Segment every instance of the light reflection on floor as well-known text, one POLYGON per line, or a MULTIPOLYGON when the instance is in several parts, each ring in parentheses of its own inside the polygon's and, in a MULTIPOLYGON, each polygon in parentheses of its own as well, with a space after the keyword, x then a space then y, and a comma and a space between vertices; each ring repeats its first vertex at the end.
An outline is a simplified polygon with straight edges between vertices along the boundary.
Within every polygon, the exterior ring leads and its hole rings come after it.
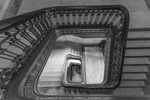
POLYGON ((85 47, 84 50, 85 48, 85 53, 84 51, 85 56, 85 60, 86 76, 86 83, 89 84, 97 84, 103 82, 104 74, 105 67, 103 53, 102 54, 102 49, 98 47, 85 47))
MULTIPOLYGON (((38 81, 38 91, 42 94, 46 94, 50 95, 55 94, 53 95, 62 94, 65 90, 66 89, 62 86, 61 81, 62 76, 63 72, 64 64, 66 59, 66 55, 71 54, 77 56, 85 56, 86 68, 87 74, 86 72, 87 84, 95 83, 94 84, 100 83, 103 81, 104 73, 104 62, 102 54, 102 50, 98 47, 98 44, 104 39, 100 38, 89 38, 83 39, 79 37, 73 36, 63 36, 59 38, 58 38, 53 49, 49 58, 38 81), (88 44, 89 45, 94 45, 94 47, 86 47, 84 46, 85 52, 83 50, 83 45, 86 45, 88 44)), ((81 81, 81 78, 78 79, 78 77, 74 77, 73 81, 81 81)))

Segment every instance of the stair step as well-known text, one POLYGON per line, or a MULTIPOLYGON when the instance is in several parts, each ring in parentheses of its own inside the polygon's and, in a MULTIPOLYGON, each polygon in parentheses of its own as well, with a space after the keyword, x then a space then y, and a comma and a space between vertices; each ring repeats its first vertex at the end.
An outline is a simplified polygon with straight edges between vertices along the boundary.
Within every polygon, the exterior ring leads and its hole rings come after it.
POLYGON ((119 87, 120 88, 132 88, 145 87, 144 81, 121 81, 121 83, 119 87))
POLYGON ((48 66, 47 64, 43 70, 43 72, 48 72, 55 71, 53 72, 58 71, 62 71, 63 69, 63 65, 65 64, 51 64, 48 66))
POLYGON ((113 95, 117 95, 115 96, 120 95, 144 95, 143 89, 141 88, 116 88, 113 93, 113 95))
POLYGON ((78 90, 76 89, 71 89, 71 90, 70 94, 73 95, 77 95, 78 90))
POLYGON ((90 95, 96 95, 94 96, 105 95, 109 95, 113 92, 109 89, 89 89, 90 95))
POLYGON ((126 47, 150 47, 150 40, 138 40, 134 41, 127 41, 127 43, 126 47))
POLYGON ((145 74, 143 73, 135 73, 131 74, 133 73, 130 73, 126 74, 122 74, 122 80, 147 80, 147 78, 145 74))
POLYGON ((147 56, 149 54, 150 56, 150 49, 126 49, 125 54, 125 56, 147 56))
POLYGON ((83 93, 83 90, 79 89, 72 89, 71 94, 74 95, 83 95, 84 91, 83 93))
POLYGON ((148 58, 146 57, 142 57, 144 58, 125 58, 124 60, 124 64, 150 64, 150 62, 148 58))
MULTIPOLYGON (((57 65, 56 67, 50 67, 44 68, 43 72, 45 73, 46 72, 62 72, 63 71, 63 67, 60 67, 60 69, 57 65), (58 68, 57 69, 57 67, 58 67, 58 68)), ((60 66, 61 66, 61 65, 60 64, 60 66)))
POLYGON ((84 89, 84 94, 86 95, 90 95, 91 94, 90 89, 84 89))
POLYGON ((48 66, 50 66, 61 65, 62 64, 63 66, 64 62, 64 59, 56 58, 52 58, 50 56, 46 64, 48 66))
POLYGON ((81 50, 81 45, 79 43, 71 42, 71 54, 73 55, 80 56, 81 50))
POLYGON ((38 90, 39 90, 41 94, 48 95, 59 95, 60 93, 60 88, 62 87, 39 87, 38 90))
POLYGON ((60 94, 59 93, 60 87, 55 88, 57 87, 51 87, 53 88, 49 88, 47 92, 47 94, 56 95, 60 94))
POLYGON ((123 66, 123 72, 134 72, 139 73, 144 72, 142 73, 148 72, 148 70, 147 66, 123 66))
POLYGON ((59 90, 59 95, 66 95, 65 89, 66 90, 62 85, 59 90))
POLYGON ((70 92, 71 95, 83 95, 84 91, 83 89, 71 89, 70 92))
POLYGON ((63 43, 56 43, 55 47, 54 48, 51 53, 50 57, 53 58, 57 58, 64 59, 65 56, 69 53, 70 53, 71 48, 70 44, 69 44, 65 42, 63 43))
POLYGON ((39 81, 60 81, 62 77, 63 76, 41 76, 39 79, 39 81))
POLYGON ((128 34, 127 38, 149 38, 150 36, 150 31, 131 31, 133 32, 129 31, 128 34))
POLYGON ((45 72, 41 74, 41 78, 43 76, 62 76, 63 72, 62 71, 60 72, 56 72, 50 71, 52 72, 45 72))
POLYGON ((38 85, 38 90, 40 93, 41 94, 46 94, 49 89, 49 87, 39 87, 38 85))
POLYGON ((71 88, 66 88, 65 91, 66 96, 67 95, 71 95, 71 88))
POLYGON ((61 86, 61 81, 39 81, 38 83, 38 87, 57 87, 61 86))

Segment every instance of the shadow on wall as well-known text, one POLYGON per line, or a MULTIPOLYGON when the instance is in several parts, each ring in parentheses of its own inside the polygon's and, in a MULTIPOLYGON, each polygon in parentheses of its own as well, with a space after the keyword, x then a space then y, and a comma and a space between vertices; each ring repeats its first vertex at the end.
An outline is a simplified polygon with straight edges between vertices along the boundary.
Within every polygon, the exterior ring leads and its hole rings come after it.
POLYGON ((20 6, 22 2, 22 0, 11 0, 8 7, 7 6, 7 10, 6 10, 5 14, 4 14, 2 19, 6 19, 16 16, 19 10, 20 6))

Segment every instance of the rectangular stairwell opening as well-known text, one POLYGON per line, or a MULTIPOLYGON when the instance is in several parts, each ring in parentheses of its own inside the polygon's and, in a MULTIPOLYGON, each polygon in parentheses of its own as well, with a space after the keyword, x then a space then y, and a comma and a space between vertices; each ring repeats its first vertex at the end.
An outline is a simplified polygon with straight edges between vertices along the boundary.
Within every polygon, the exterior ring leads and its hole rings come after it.
POLYGON ((70 33, 59 36, 55 42, 55 44, 47 62, 39 78, 37 86, 38 87, 38 91, 40 94, 47 95, 58 95, 65 91, 67 85, 75 86, 78 85, 97 85, 104 84, 107 80, 109 56, 110 52, 111 40, 111 35, 112 31, 109 30, 111 29, 91 29, 95 31, 91 32, 90 30, 90 28, 88 32, 87 31, 81 34, 82 33, 70 34, 70 33))

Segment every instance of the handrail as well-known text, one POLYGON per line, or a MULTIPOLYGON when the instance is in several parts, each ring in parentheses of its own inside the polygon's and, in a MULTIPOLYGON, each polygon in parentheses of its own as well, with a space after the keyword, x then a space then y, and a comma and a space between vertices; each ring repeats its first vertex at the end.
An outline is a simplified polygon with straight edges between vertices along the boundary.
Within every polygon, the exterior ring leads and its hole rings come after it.
MULTIPOLYGON (((4 70, 1 75, 2 79, 0 84, 0 88, 5 87, 9 88, 8 87, 12 80, 17 74, 18 70, 23 69, 26 63, 26 62, 32 55, 45 38, 50 34, 52 30, 62 29, 77 28, 92 28, 109 27, 113 29, 115 36, 114 34, 113 40, 114 44, 112 49, 113 55, 111 55, 111 59, 118 59, 116 60, 112 60, 109 62, 111 67, 109 70, 111 76, 107 76, 109 77, 109 81, 105 84, 100 86, 100 88, 113 88, 118 86, 121 78, 122 67, 121 67, 123 62, 124 50, 126 43, 127 34, 129 21, 129 14, 126 8, 122 6, 118 5, 110 6, 111 5, 107 6, 79 6, 69 7, 71 6, 65 7, 56 7, 46 8, 36 11, 25 14, 9 19, 3 20, 5 21, 0 21, 0 54, 0 58, 10 62, 14 65, 13 66, 9 66, 10 70, 6 71, 4 70), (20 53, 11 50, 7 47, 12 47, 20 50, 20 53), (120 75, 121 76, 116 76, 116 73, 120 75)), ((75 85, 75 87, 83 87, 79 86, 75 85)), ((85 89, 89 87, 83 86, 85 89)), ((60 33, 58 36, 62 35, 60 33)))

